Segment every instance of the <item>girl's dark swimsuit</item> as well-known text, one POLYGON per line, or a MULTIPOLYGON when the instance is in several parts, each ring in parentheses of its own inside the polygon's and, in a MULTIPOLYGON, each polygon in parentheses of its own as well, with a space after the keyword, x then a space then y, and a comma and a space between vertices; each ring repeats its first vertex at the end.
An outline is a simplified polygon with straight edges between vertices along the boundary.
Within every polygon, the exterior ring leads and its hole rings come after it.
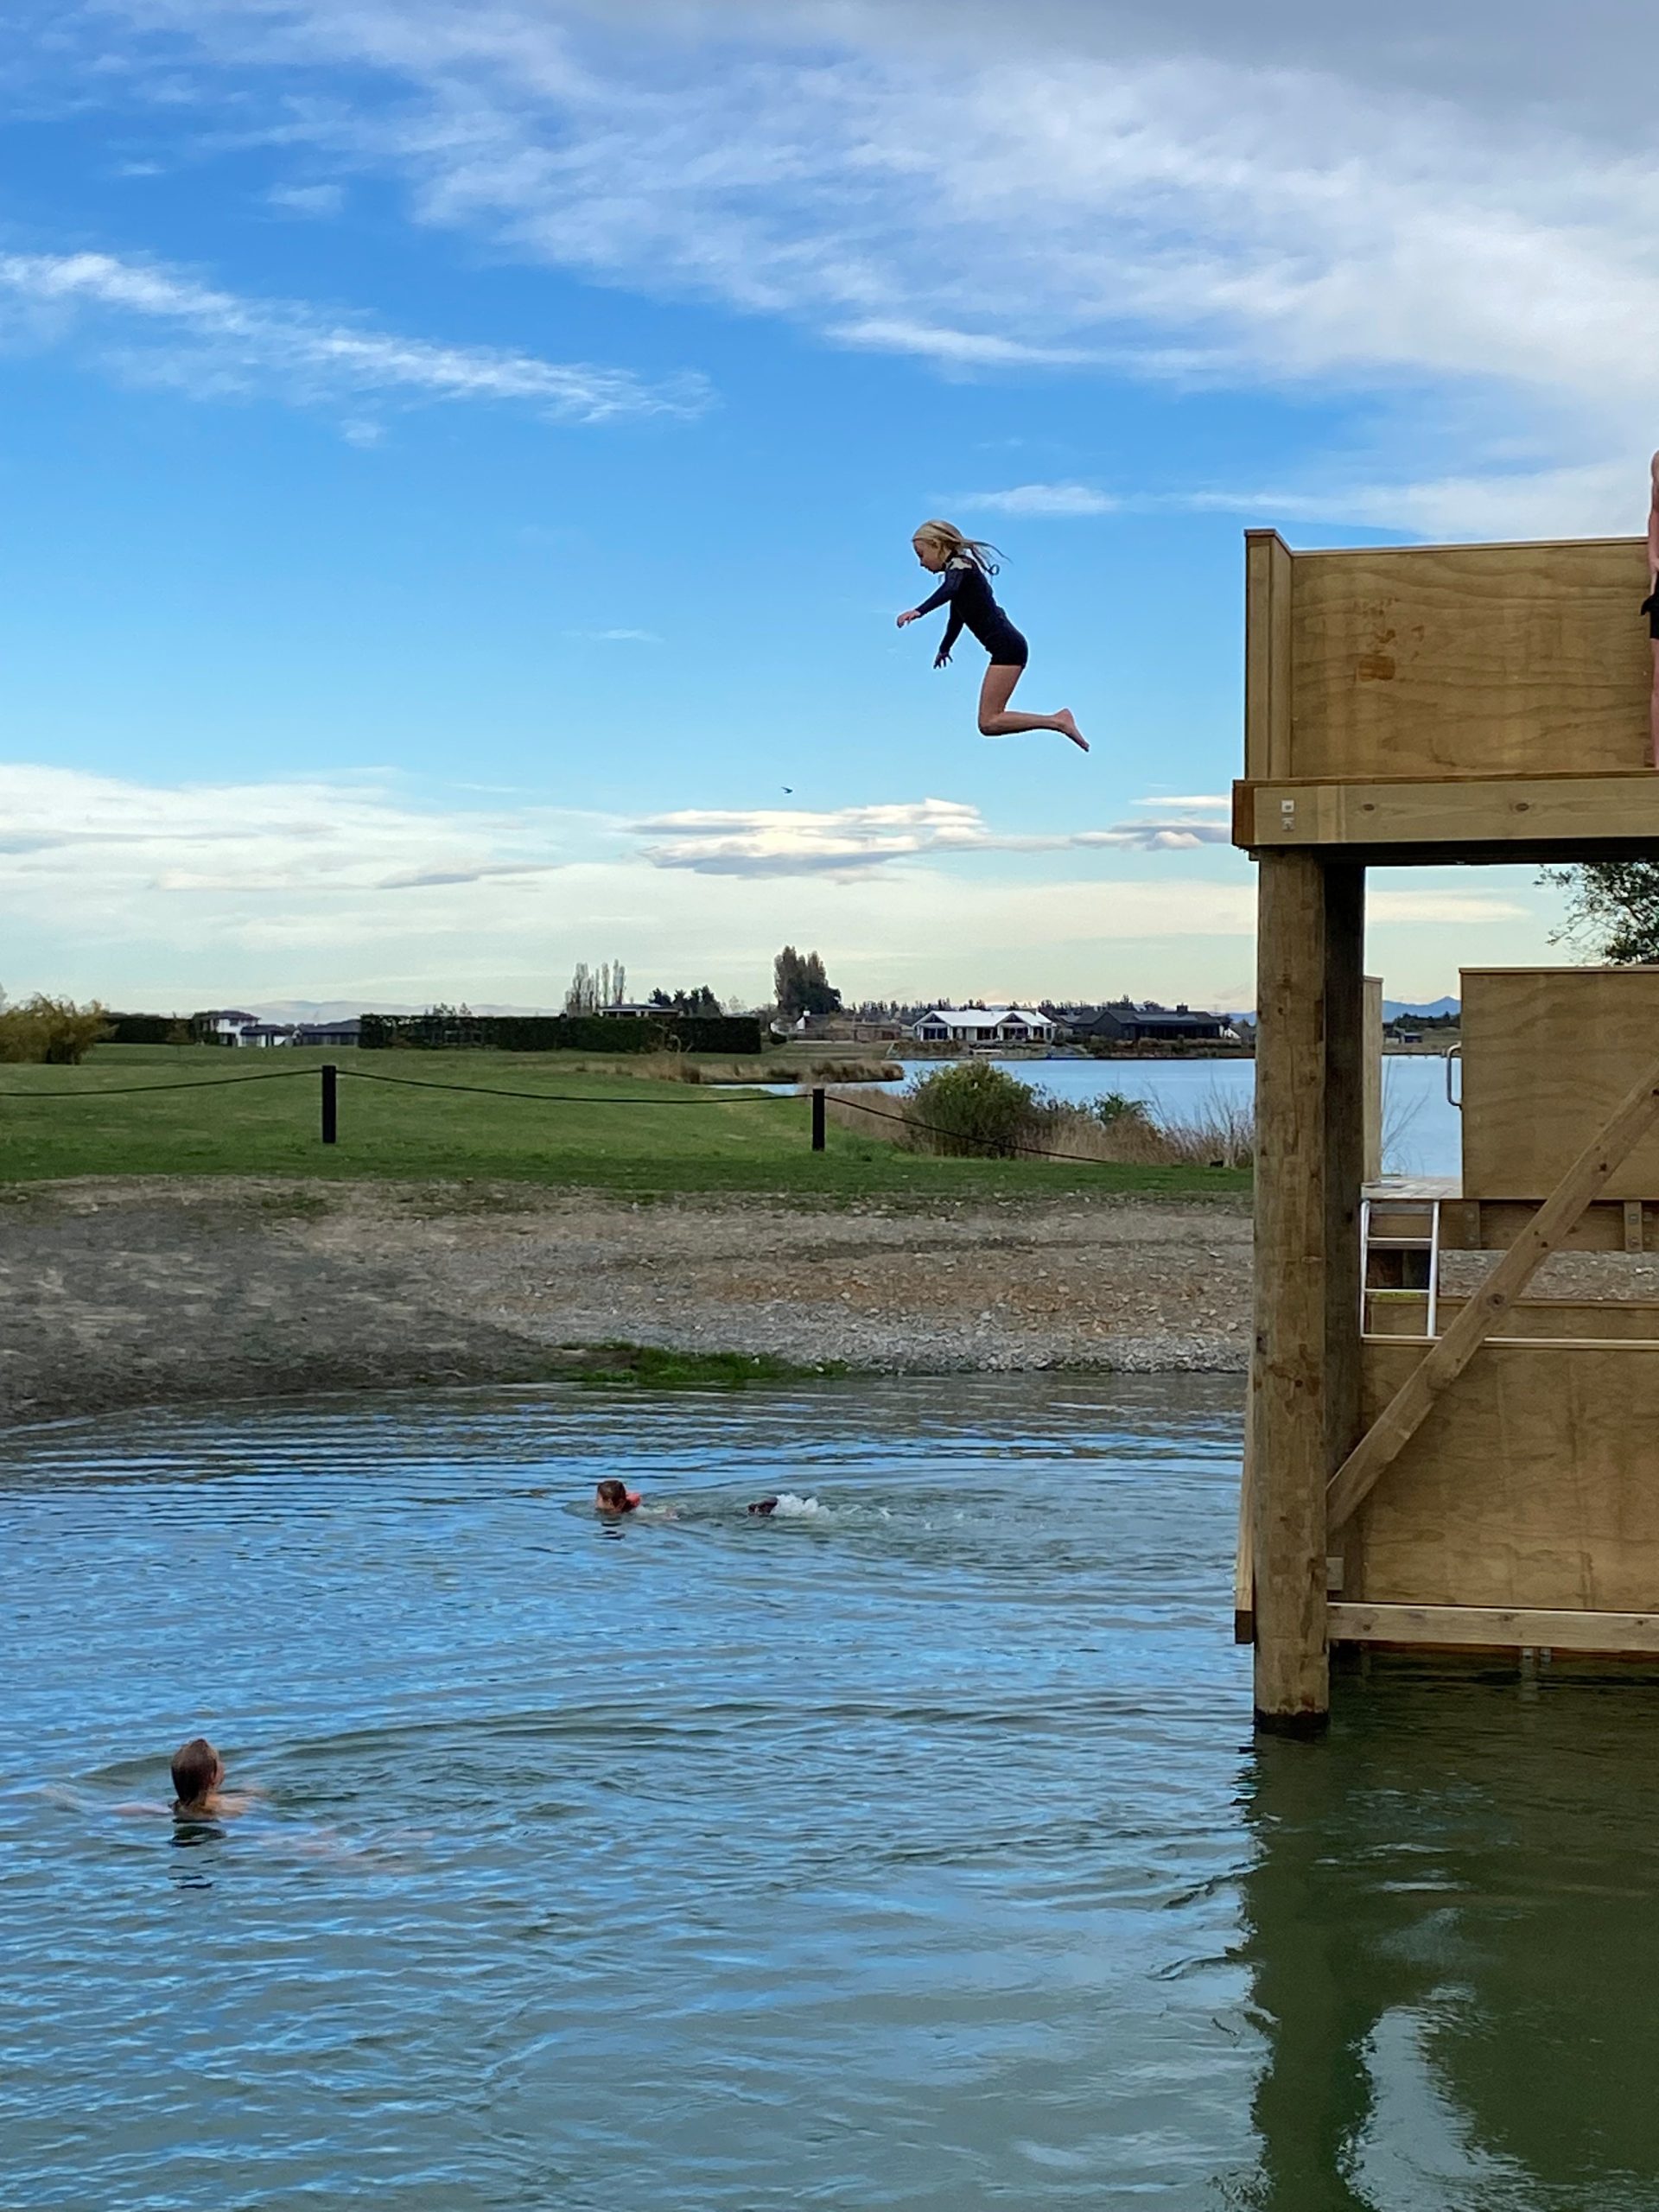
POLYGON ((948 603, 950 612, 936 664, 946 660, 964 626, 988 652, 992 664, 1025 667, 1028 659, 1028 644, 994 598, 987 574, 972 560, 958 554, 949 561, 938 589, 915 611, 924 615, 948 603))

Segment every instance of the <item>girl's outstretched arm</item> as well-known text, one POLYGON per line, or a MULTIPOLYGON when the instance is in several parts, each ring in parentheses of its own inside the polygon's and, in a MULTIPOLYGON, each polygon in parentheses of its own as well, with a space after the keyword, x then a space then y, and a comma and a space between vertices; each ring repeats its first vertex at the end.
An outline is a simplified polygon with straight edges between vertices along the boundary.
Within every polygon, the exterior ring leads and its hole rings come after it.
POLYGON ((938 589, 914 610, 915 617, 920 617, 948 603, 950 610, 947 626, 934 663, 935 668, 948 664, 951 652, 963 626, 957 594, 968 570, 962 567, 951 566, 945 569, 938 589))

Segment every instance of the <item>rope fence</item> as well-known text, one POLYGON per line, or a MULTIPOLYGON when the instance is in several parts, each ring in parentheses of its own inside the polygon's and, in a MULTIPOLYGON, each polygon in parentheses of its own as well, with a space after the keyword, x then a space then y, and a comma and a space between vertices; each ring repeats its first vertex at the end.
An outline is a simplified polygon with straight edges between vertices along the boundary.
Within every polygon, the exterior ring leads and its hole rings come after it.
POLYGON ((245 1077, 203 1077, 158 1084, 104 1087, 94 1090, 0 1090, 0 1099, 29 1103, 37 1099, 80 1100, 192 1089, 235 1087, 248 1084, 293 1079, 315 1072, 309 1068, 282 1069, 245 1077))
MULTIPOLYGON (((511 1097, 536 1103, 632 1107, 696 1106, 706 1103, 701 1089, 682 1096, 596 1096, 399 1077, 323 1062, 318 1068, 288 1068, 245 1076, 190 1078, 175 1082, 79 1090, 24 1090, 0 1089, 0 1103, 29 1104, 39 1101, 86 1101, 190 1090, 225 1088, 320 1076, 320 1141, 327 1146, 338 1142, 338 1079, 341 1074, 359 1081, 463 1095, 511 1097)), ((1011 1141, 984 1140, 836 1091, 835 1103, 849 1110, 944 1138, 958 1146, 976 1147, 984 1155, 1032 1157, 1077 1167, 1103 1165, 1082 1156, 1011 1141)), ((810 1089, 810 1147, 823 1153, 827 1146, 826 1088, 819 1084, 810 1089)), ((755 1090, 722 1097, 718 1103, 728 1105, 779 1103, 777 1093, 755 1090)))
MULTIPOLYGON (((338 1079, 343 1072, 348 1078, 398 1087, 453 1092, 461 1095, 512 1097, 537 1103, 582 1105, 669 1107, 703 1103, 702 1093, 688 1090, 683 1096, 614 1096, 556 1093, 499 1086, 467 1084, 389 1075, 325 1062, 316 1068, 304 1067, 266 1071, 255 1075, 190 1078, 163 1083, 68 1090, 0 1090, 0 1103, 32 1103, 37 1101, 90 1101, 191 1090, 226 1088, 318 1076, 320 1079, 320 1136, 323 1145, 338 1142, 338 1079)), ((823 1090, 813 1090, 813 1150, 824 1150, 823 1090)), ((718 1103, 728 1105, 777 1103, 776 1094, 758 1090, 743 1095, 741 1086, 737 1095, 724 1096, 718 1103)))

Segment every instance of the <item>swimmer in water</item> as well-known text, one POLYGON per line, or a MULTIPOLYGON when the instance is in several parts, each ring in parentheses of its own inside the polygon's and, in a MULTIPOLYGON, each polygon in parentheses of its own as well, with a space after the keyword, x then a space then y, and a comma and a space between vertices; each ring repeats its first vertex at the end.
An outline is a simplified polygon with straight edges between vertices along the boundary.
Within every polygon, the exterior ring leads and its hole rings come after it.
POLYGON ((775 1495, 749 1503, 747 1507, 747 1511, 749 1516, 769 1516, 774 1513, 780 1501, 775 1495))
POLYGON ((595 1488, 594 1506, 596 1512, 606 1517, 616 1518, 638 1510, 643 1504, 642 1493, 629 1490, 624 1482, 612 1478, 599 1481, 595 1488))
POLYGON ((991 545, 969 538, 948 521, 926 520, 913 535, 912 546, 921 567, 942 578, 938 588, 920 605, 897 616, 900 629, 941 607, 949 606, 948 624, 933 666, 946 667, 961 630, 965 626, 990 655, 990 664, 982 682, 977 727, 984 736, 1002 736, 1041 730, 1059 733, 1086 753, 1090 748, 1069 708, 1048 716, 1008 710, 1008 702, 1029 659, 1027 643, 994 597, 988 578, 996 572, 991 545))
POLYGON ((171 1760, 171 1777, 175 1796, 172 1811, 176 1819, 199 1821, 235 1816, 247 1809, 255 1793, 246 1790, 227 1791, 221 1788, 226 1776, 223 1758, 207 1738, 198 1736, 180 1747, 171 1760))

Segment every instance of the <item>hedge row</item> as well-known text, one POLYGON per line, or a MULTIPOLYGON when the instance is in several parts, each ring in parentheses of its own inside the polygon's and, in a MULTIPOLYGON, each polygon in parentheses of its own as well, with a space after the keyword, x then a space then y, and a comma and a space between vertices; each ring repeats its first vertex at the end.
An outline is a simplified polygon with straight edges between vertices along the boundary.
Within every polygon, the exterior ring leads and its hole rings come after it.
POLYGON ((175 1032, 188 1025, 181 1025, 177 1017, 139 1013, 108 1012, 105 1017, 109 1027, 102 1041, 122 1045, 156 1045, 173 1042, 175 1032))
POLYGON ((523 1052, 577 1051, 599 1054, 645 1053, 665 1050, 753 1056, 763 1049, 761 1025, 754 1016, 704 1017, 665 1014, 659 1018, 622 1016, 487 1016, 444 1011, 409 1016, 364 1014, 359 1040, 361 1049, 442 1049, 475 1048, 523 1052))

